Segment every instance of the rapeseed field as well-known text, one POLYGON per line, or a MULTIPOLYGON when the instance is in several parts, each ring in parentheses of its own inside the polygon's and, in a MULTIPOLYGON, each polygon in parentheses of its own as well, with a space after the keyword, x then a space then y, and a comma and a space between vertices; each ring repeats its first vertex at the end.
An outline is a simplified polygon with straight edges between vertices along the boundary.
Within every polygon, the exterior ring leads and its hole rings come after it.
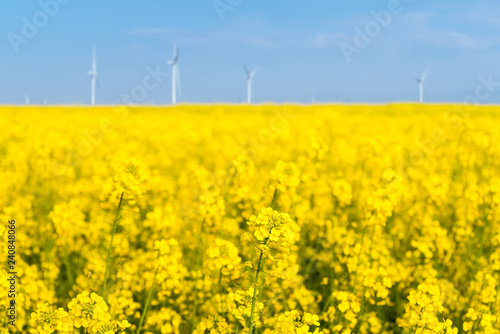
POLYGON ((500 333, 500 112, 500 108, 484 106, 397 104, 384 106, 294 105, 236 106, 231 105, 160 107, 0 107, 0 192, 4 262, 0 274, 1 294, 0 304, 6 315, 0 333, 93 333, 158 333, 341 334, 500 333), (8 325, 12 299, 6 292, 15 287, 16 328, 8 325))

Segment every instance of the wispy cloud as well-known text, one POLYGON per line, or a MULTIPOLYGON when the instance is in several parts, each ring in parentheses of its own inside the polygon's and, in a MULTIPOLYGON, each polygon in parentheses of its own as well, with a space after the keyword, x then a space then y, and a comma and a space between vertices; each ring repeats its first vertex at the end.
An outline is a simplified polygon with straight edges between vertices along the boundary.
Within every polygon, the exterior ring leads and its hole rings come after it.
POLYGON ((234 45, 251 46, 259 48, 296 47, 316 48, 323 49, 337 46, 341 41, 353 39, 347 34, 339 31, 329 32, 298 32, 294 33, 277 31, 270 29, 264 32, 222 31, 210 31, 178 30, 166 28, 141 28, 126 32, 129 34, 141 36, 163 35, 167 36, 179 44, 184 45, 230 44, 234 45))
POLYGON ((459 33, 455 32, 451 32, 446 36, 451 46, 467 49, 477 49, 491 46, 493 43, 493 41, 483 40, 485 39, 474 38, 466 34, 459 33))
POLYGON ((314 36, 309 40, 309 44, 314 47, 317 48, 329 48, 327 47, 335 46, 342 41, 351 39, 348 35, 340 32, 337 32, 333 33, 320 33, 314 36))
POLYGON ((279 42, 279 39, 269 36, 265 36, 254 34, 239 32, 230 32, 221 31, 217 32, 208 32, 203 35, 204 40, 211 43, 235 43, 245 45, 268 48, 277 46, 279 42))
POLYGON ((223 31, 201 32, 185 30, 177 30, 165 28, 142 28, 126 32, 132 35, 164 35, 174 39, 176 43, 187 45, 225 44, 226 43, 255 46, 268 48, 277 46, 281 43, 279 36, 264 36, 253 33, 249 33, 229 31, 223 31))
POLYGON ((320 49, 333 47, 338 45, 341 41, 351 39, 348 35, 340 32, 326 33, 296 33, 298 34, 282 33, 270 31, 264 34, 263 34, 228 32, 221 32, 205 33, 205 41, 211 41, 219 43, 232 43, 263 48, 293 47, 296 48, 320 48, 320 49))
MULTIPOLYGON (((353 28, 368 20, 374 20, 371 16, 359 17, 347 19, 351 23, 355 21, 355 25, 341 24, 346 29, 337 29, 330 32, 326 31, 316 32, 312 31, 306 32, 294 32, 269 29, 262 31, 208 31, 180 30, 158 27, 154 28, 148 27, 136 29, 128 32, 129 34, 146 36, 163 35, 182 45, 202 45, 213 44, 220 45, 226 44, 265 48, 289 47, 326 49, 336 47, 343 41, 351 42, 355 36, 353 28)), ((400 48, 409 43, 413 44, 420 43, 435 47, 466 49, 480 49, 499 44, 500 40, 492 40, 482 36, 476 36, 470 33, 464 33, 459 30, 448 30, 436 21, 437 13, 420 11, 403 13, 397 17, 397 21, 393 20, 387 32, 378 37, 373 43, 384 43, 400 48), (397 29, 392 28, 397 25, 397 29)))
POLYGON ((419 42, 436 47, 463 49, 481 49, 489 47, 499 43, 497 39, 491 39, 481 36, 476 36, 473 34, 460 32, 459 30, 446 29, 446 23, 443 27, 443 22, 435 22, 436 14, 429 12, 414 12, 410 13, 402 14, 402 20, 406 24, 399 30, 399 34, 404 36, 407 41, 412 43, 419 42))
POLYGON ((175 30, 174 29, 162 28, 140 28, 142 29, 137 29, 130 31, 129 30, 129 34, 136 35, 160 35, 171 34, 175 32, 175 30))
POLYGON ((497 40, 488 39, 480 37, 475 37, 468 34, 463 33, 454 31, 444 31, 435 30, 415 36, 423 42, 435 46, 439 46, 445 48, 468 49, 482 49, 490 47, 497 44, 497 40))

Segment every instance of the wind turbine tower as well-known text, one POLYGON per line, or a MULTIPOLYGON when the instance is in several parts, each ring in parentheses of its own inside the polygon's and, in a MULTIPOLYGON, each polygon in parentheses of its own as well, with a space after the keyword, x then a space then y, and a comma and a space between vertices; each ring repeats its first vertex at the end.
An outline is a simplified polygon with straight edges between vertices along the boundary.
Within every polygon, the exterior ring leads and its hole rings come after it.
POLYGON ((173 59, 168 62, 168 64, 172 66, 172 104, 176 104, 177 102, 177 90, 180 97, 181 95, 181 88, 180 83, 179 68, 178 64, 179 56, 179 50, 177 46, 174 47, 174 52, 173 59))
POLYGON ((244 68, 246 74, 247 84, 247 103, 249 103, 249 105, 252 101, 252 90, 253 78, 257 70, 257 68, 250 72, 247 67, 243 64, 243 68, 244 68))
POLYGON ((91 79, 91 105, 95 105, 95 93, 97 82, 97 75, 96 56, 95 47, 93 47, 92 54, 92 68, 88 73, 91 79))

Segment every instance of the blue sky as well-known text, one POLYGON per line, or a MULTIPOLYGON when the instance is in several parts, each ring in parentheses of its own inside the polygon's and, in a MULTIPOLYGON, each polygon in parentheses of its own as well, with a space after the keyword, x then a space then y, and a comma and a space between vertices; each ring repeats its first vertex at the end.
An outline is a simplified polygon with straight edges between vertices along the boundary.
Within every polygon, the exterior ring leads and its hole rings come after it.
MULTIPOLYGON (((418 86, 414 78, 430 66, 425 89, 425 99, 430 102, 461 102, 475 92, 481 77, 500 82, 500 8, 498 1, 433 0, 347 1, 318 0, 310 1, 218 0, 219 13, 211 0, 154 0, 144 1, 48 0, 34 1, 2 0, 0 6, 0 103, 24 104, 24 93, 35 103, 42 104, 46 98, 50 104, 90 104, 90 79, 87 74, 91 64, 91 49, 94 44, 97 50, 99 85, 96 99, 98 104, 112 104, 141 85, 149 70, 171 71, 165 62, 171 58, 174 44, 180 47, 181 102, 239 102, 246 98, 246 83, 241 63, 258 68, 254 83, 255 102, 292 102, 309 103, 314 98, 318 102, 348 101, 381 103, 396 101, 414 101, 418 99, 418 86), (370 32, 367 45, 359 48, 355 43, 358 32, 370 32), (347 45, 358 50, 346 57, 342 47, 347 45), (386 13, 385 21, 375 18, 381 12, 386 13), (38 31, 30 31, 24 26, 33 24, 38 31)), ((168 104, 171 100, 170 78, 163 78, 160 84, 137 103, 168 104)), ((500 83, 487 98, 481 99, 480 103, 500 103, 500 83)))

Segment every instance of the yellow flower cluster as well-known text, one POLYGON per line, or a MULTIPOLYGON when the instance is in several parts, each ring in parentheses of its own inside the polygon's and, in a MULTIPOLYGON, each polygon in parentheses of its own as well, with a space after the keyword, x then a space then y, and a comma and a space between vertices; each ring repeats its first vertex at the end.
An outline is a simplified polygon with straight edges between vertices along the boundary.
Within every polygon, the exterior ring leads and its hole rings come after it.
POLYGON ((53 331, 64 332, 65 330, 65 324, 68 314, 63 308, 56 309, 52 306, 50 306, 46 303, 37 306, 37 310, 31 316, 32 320, 36 321, 37 327, 30 329, 30 332, 36 334, 49 334, 55 332, 53 331))
POLYGON ((438 286, 426 283, 423 283, 419 285, 417 290, 412 290, 408 298, 409 302, 405 309, 405 317, 400 323, 402 327, 409 328, 412 332, 419 333, 436 333, 457 334, 459 329, 452 327, 452 321, 448 319, 444 321, 439 321, 438 315, 442 313, 444 309, 442 304, 440 291, 438 286))
POLYGON ((86 332, 98 334, 114 334, 118 332, 122 332, 131 326, 127 320, 120 321, 112 320, 110 313, 108 311, 108 306, 98 294, 85 291, 80 294, 68 303, 68 313, 62 308, 56 309, 46 303, 38 305, 36 311, 32 313, 31 318, 36 324, 36 328, 31 328, 30 332, 34 334, 67 333, 72 333, 76 329, 85 328, 86 332))
POLYGON ((242 259, 238 255, 238 248, 228 241, 219 238, 215 240, 215 245, 207 249, 207 265, 210 270, 220 271, 221 275, 232 276, 238 276, 238 268, 242 259))
POLYGON ((95 324, 99 322, 108 322, 111 317, 108 311, 108 307, 103 298, 95 293, 90 294, 87 292, 82 292, 68 304, 69 314, 73 320, 76 328, 85 327, 95 327, 95 324))
POLYGON ((271 173, 271 186, 273 190, 277 190, 281 192, 287 193, 295 190, 300 182, 299 172, 297 167, 292 163, 286 163, 282 161, 279 161, 276 166, 276 167, 271 173))
POLYGON ((323 332, 319 330, 318 326, 320 326, 319 317, 310 313, 306 313, 301 317, 297 310, 292 310, 279 315, 276 323, 273 330, 268 330, 264 331, 264 334, 301 334, 310 333, 311 326, 315 326, 317 328, 312 332, 315 334, 323 334, 323 332))
POLYGON ((265 208, 256 216, 251 216, 247 224, 255 229, 252 237, 247 233, 243 235, 243 239, 247 241, 254 242, 263 253, 267 257, 272 260, 282 261, 287 257, 290 251, 290 247, 294 240, 294 232, 292 228, 296 229, 296 225, 287 213, 280 213, 270 208, 265 208))
POLYGON ((325 320, 328 320, 332 325, 332 329, 333 333, 350 333, 355 327, 358 321, 357 316, 361 309, 361 305, 356 295, 346 291, 334 291, 330 297, 334 306, 330 306, 325 313, 325 320))
POLYGON ((298 167, 292 162, 286 163, 280 160, 277 164, 274 170, 270 171, 270 188, 273 193, 271 207, 278 203, 287 211, 293 203, 297 188, 301 181, 298 167))
POLYGON ((152 311, 147 320, 146 325, 145 334, 151 333, 174 334, 180 334, 180 326, 182 322, 182 318, 179 314, 172 310, 164 307, 160 308, 162 309, 152 311))
POLYGON ((210 316, 200 321, 193 332, 193 334, 227 334, 232 333, 230 328, 225 319, 217 316, 210 316))
MULTIPOLYGON (((115 171, 114 176, 112 181, 104 184, 105 188, 104 191, 105 197, 108 201, 113 200, 111 204, 118 203, 121 199, 131 206, 135 206, 138 200, 142 197, 144 190, 143 184, 149 175, 133 157, 124 162, 115 162, 114 167, 115 171)), ((102 206, 105 208, 108 206, 104 205, 102 206)), ((135 212, 139 209, 135 208, 135 212)))
MULTIPOLYGON (((238 290, 234 292, 230 292, 228 295, 228 310, 238 319, 244 321, 244 323, 248 321, 252 314, 252 302, 255 294, 259 292, 259 291, 253 288, 251 288, 244 290, 238 290)), ((260 313, 264 308, 264 304, 258 300, 255 304, 254 312, 260 313)))
POLYGON ((223 198, 216 191, 212 191, 204 194, 200 197, 199 202, 199 208, 200 214, 203 218, 205 223, 208 227, 214 228, 218 228, 221 220, 225 213, 225 203, 223 198))
POLYGON ((158 265, 156 269, 155 281, 160 284, 159 296, 170 296, 171 294, 176 292, 176 288, 181 284, 185 274, 185 269, 182 265, 182 253, 178 241, 172 238, 168 240, 163 239, 155 241, 154 248, 158 253, 158 265))

